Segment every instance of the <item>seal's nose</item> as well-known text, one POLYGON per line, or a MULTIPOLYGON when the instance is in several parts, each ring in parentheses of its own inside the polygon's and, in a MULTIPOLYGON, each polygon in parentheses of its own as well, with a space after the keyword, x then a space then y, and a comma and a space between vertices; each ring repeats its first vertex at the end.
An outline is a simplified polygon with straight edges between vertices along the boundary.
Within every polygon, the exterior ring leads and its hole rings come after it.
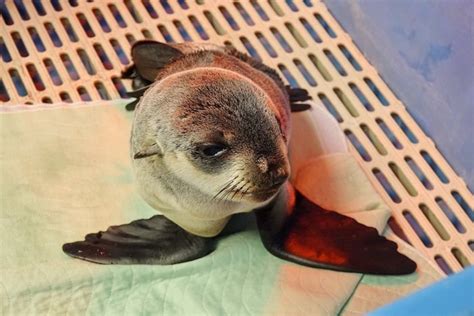
POLYGON ((288 179, 289 175, 289 169, 286 160, 278 159, 270 159, 263 157, 259 157, 257 160, 257 166, 260 172, 267 177, 267 182, 271 188, 277 187, 284 183, 288 179))

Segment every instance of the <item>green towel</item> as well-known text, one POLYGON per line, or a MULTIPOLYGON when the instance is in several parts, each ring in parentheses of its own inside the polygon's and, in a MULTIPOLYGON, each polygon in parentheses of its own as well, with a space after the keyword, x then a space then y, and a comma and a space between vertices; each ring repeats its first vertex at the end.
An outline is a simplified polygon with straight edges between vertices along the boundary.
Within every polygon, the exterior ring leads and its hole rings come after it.
MULTIPOLYGON (((332 315, 339 312, 351 296, 360 279, 360 275, 307 268, 275 258, 263 248, 254 224, 250 223, 245 231, 227 237, 219 242, 217 250, 205 257, 191 262, 167 266, 123 266, 99 265, 73 259, 63 254, 61 247, 63 243, 82 239, 86 233, 102 230, 113 224, 122 224, 138 218, 147 218, 156 214, 136 193, 131 172, 128 147, 131 114, 124 111, 124 102, 104 103, 100 105, 86 106, 72 105, 43 110, 0 113, 0 188, 1 192, 0 239, 0 299, 3 315, 259 315, 270 314, 332 315)), ((408 277, 363 279, 362 284, 371 284, 384 290, 386 286, 404 285, 407 290, 397 294, 401 295, 423 284, 430 283, 436 277, 416 274, 408 277)), ((374 298, 373 309, 383 303, 384 299, 374 298)))

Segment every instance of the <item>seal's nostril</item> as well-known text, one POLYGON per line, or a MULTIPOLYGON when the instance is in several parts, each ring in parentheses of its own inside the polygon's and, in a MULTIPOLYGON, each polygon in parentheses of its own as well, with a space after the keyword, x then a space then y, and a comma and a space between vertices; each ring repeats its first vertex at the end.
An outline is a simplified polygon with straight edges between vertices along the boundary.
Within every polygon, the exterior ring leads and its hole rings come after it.
POLYGON ((259 169, 262 173, 266 173, 267 172, 269 168, 267 159, 263 157, 259 157, 257 160, 257 165, 259 169))
POLYGON ((276 172, 276 176, 279 177, 281 176, 286 178, 288 175, 285 169, 286 168, 281 167, 277 169, 276 172))

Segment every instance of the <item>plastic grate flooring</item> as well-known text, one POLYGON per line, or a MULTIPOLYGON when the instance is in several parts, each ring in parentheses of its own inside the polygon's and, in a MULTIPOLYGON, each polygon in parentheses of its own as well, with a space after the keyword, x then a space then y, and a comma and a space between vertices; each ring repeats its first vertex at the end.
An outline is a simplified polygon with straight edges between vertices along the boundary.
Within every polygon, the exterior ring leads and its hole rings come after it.
POLYGON ((392 227, 399 226, 410 243, 424 253, 447 274, 461 270, 474 262, 474 228, 473 195, 410 115, 399 100, 320 1, 261 0, 239 1, 168 1, 137 0, 111 1, 8 0, 0 5, 0 105, 28 104, 33 107, 50 103, 105 100, 124 97, 128 83, 120 81, 120 73, 130 62, 129 49, 135 41, 146 38, 166 42, 205 41, 232 46, 251 55, 278 70, 290 85, 304 88, 335 117, 351 144, 353 153, 376 188, 393 211, 392 227))

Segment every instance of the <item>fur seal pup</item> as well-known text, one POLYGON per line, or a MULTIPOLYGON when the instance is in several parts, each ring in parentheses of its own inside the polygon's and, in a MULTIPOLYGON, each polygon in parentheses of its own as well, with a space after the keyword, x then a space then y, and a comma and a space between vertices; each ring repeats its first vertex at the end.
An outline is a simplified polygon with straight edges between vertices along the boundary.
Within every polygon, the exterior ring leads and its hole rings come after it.
POLYGON ((203 256, 213 250, 215 238, 220 234, 233 214, 255 211, 260 234, 265 247, 276 256, 305 265, 347 271, 381 274, 402 274, 414 272, 416 264, 398 252, 396 244, 378 235, 377 231, 341 214, 323 209, 292 189, 287 180, 290 174, 288 147, 291 126, 290 109, 303 110, 307 107, 302 102, 310 98, 304 90, 287 88, 274 70, 235 50, 207 44, 166 44, 144 40, 134 45, 131 51, 134 65, 124 74, 134 80, 135 96, 141 97, 136 106, 131 135, 131 156, 136 180, 141 194, 145 201, 161 213, 147 220, 139 220, 128 224, 110 227, 105 231, 87 235, 85 240, 64 245, 63 249, 68 255, 93 262, 113 264, 169 264, 192 260, 203 256), (304 249, 288 247, 287 239, 296 235, 304 240, 304 249), (314 223, 309 231, 304 221, 314 223))

